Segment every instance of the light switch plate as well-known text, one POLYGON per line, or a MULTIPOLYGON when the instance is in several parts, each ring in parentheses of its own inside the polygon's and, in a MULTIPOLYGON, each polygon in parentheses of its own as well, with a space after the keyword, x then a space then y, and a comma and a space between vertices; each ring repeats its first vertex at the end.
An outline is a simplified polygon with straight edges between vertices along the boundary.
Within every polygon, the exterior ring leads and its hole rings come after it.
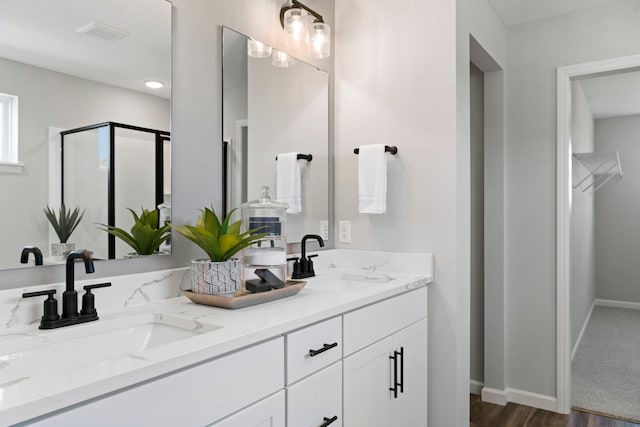
POLYGON ((346 220, 342 220, 340 221, 339 222, 339 242, 342 243, 351 243, 351 221, 346 220))
POLYGON ((321 220, 320 223, 320 233, 319 233, 323 240, 327 241, 330 237, 328 220, 321 220))

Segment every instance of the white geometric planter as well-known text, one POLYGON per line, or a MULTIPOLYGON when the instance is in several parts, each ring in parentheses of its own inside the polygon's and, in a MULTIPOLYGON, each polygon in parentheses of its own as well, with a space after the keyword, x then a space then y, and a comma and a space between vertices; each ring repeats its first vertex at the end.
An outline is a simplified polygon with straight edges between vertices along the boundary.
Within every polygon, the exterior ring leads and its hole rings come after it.
POLYGON ((237 259, 232 259, 222 262, 213 262, 207 259, 191 260, 192 291, 196 293, 218 295, 227 294, 231 294, 241 288, 241 262, 237 259))

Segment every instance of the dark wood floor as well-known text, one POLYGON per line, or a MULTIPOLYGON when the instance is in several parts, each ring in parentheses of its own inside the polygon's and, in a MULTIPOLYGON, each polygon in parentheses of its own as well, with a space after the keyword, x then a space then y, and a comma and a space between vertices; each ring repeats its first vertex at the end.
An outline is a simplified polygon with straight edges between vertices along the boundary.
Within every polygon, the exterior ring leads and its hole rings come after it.
POLYGON ((526 406, 509 403, 503 406, 482 402, 478 395, 471 395, 470 406, 470 427, 640 427, 640 424, 637 424, 573 410, 570 415, 563 415, 526 406))

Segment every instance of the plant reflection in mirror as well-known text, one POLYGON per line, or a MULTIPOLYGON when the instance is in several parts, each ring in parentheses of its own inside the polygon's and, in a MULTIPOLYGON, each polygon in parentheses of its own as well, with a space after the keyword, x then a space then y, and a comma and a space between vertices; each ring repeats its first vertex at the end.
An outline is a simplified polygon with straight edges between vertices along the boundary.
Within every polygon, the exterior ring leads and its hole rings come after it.
POLYGON ((141 207, 142 210, 139 216, 133 209, 127 208, 131 213, 134 219, 134 224, 129 233, 121 228, 98 223, 103 228, 97 227, 120 239, 135 250, 138 255, 152 255, 160 246, 163 243, 170 238, 170 226, 166 224, 160 228, 159 223, 159 215, 158 208, 150 211, 141 207))

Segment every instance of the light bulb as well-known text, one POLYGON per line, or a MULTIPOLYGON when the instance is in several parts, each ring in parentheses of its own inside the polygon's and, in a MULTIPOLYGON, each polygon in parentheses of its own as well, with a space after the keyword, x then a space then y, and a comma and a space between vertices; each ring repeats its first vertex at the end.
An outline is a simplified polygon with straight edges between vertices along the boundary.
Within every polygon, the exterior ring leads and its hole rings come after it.
POLYGON ((323 22, 315 22, 310 25, 309 36, 307 43, 307 55, 312 58, 322 59, 330 56, 330 26, 323 22))
POLYGON ((306 37, 306 21, 307 13, 303 9, 295 7, 287 10, 284 15, 284 28, 294 41, 303 41, 306 37))

